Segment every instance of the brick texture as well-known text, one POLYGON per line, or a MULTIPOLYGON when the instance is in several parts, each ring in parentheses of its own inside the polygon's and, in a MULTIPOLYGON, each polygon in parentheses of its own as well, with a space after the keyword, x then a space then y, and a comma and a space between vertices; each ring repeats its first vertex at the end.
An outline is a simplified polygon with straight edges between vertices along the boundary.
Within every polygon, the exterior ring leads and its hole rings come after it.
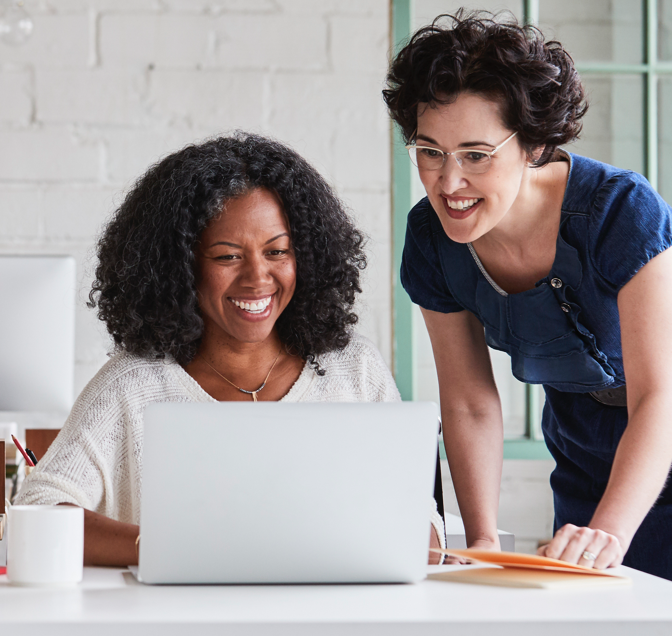
POLYGON ((370 237, 371 260, 360 305, 362 331, 376 342, 389 362, 391 325, 390 304, 389 124, 379 95, 388 58, 388 0, 44 0, 26 0, 25 7, 34 19, 34 34, 23 46, 0 46, 0 253, 58 253, 75 255, 78 265, 78 299, 76 337, 76 391, 80 390, 105 360, 111 342, 93 312, 84 306, 95 267, 94 248, 97 233, 130 184, 161 157, 194 141, 239 128, 268 134, 289 143, 306 156, 347 198, 358 223, 370 237), (366 151, 356 150, 365 141, 366 151))

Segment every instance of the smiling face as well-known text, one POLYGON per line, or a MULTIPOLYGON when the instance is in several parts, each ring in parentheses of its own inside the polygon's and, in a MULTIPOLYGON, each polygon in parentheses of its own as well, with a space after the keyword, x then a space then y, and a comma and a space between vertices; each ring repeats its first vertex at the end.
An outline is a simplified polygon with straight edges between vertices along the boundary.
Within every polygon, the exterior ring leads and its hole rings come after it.
POLYGON ((287 218, 276 195, 265 189, 256 189, 239 198, 227 202, 221 215, 215 218, 202 233, 197 254, 198 276, 197 291, 201 313, 205 324, 204 339, 225 342, 232 338, 240 342, 260 343, 270 336, 278 318, 292 298, 296 284, 296 265, 287 218))
MULTIPOLYGON (((482 174, 468 174, 459 167, 453 155, 448 157, 440 170, 420 170, 419 174, 429 199, 441 222, 445 232, 453 240, 460 243, 475 241, 498 225, 515 205, 527 178, 527 155, 519 143, 516 136, 499 149, 492 158, 488 171, 482 174)), ((513 133, 503 125, 498 103, 473 93, 463 93, 451 104, 421 105, 418 112, 416 143, 437 148, 446 152, 467 149, 492 151, 513 133)))

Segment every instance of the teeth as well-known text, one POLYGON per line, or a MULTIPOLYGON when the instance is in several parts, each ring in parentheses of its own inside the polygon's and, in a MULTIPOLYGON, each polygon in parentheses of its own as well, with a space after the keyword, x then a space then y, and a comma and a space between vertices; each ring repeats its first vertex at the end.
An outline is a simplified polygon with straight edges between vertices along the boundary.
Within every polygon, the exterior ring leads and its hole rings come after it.
POLYGON ((470 208, 477 203, 480 199, 476 198, 472 198, 474 199, 462 200, 454 202, 446 199, 447 204, 451 209, 462 210, 470 208))
POLYGON ((233 299, 230 300, 238 307, 247 311, 251 313, 260 313, 264 311, 271 301, 270 295, 269 297, 252 302, 243 302, 233 299))

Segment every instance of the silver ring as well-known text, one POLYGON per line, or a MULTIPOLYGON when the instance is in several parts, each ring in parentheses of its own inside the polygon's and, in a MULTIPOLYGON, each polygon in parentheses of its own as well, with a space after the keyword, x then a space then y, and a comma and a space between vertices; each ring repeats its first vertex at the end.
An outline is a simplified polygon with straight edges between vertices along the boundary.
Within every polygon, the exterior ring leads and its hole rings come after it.
POLYGON ((598 557, 593 553, 587 550, 585 550, 582 554, 582 558, 588 561, 595 561, 598 557))

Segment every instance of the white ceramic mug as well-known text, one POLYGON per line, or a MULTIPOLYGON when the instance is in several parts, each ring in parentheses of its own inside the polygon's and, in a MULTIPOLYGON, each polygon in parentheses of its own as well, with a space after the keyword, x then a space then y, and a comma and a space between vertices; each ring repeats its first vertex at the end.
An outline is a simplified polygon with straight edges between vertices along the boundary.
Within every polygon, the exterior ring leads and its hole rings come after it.
POLYGON ((36 586, 63 586, 74 585, 82 581, 83 571, 84 521, 84 512, 82 508, 71 506, 12 506, 8 512, 7 543, 7 577, 13 585, 36 586))

